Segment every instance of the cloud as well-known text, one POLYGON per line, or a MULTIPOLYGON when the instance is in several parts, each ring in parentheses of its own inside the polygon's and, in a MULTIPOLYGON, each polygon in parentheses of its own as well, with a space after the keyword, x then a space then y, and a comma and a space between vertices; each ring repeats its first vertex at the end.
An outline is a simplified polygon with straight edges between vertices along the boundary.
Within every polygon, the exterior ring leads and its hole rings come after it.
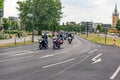
MULTIPOLYGON (((116 1, 117 3, 119 2, 120 4, 120 1, 118 0, 62 0, 63 4, 64 6, 65 4, 65 8, 63 10, 64 14, 68 16, 67 17, 63 17, 62 21, 60 22, 73 21, 79 22, 84 20, 87 21, 99 22, 106 23, 111 23, 112 21, 112 17, 111 19, 112 15, 113 10, 114 12, 114 8, 116 1)), ((119 6, 118 9, 120 9, 119 6)), ((118 5, 120 5, 119 3, 118 5)))
POLYGON ((17 16, 18 13, 17 8, 16 10, 17 4, 15 3, 19 0, 5 0, 4 3, 4 17, 14 16, 17 17, 18 15, 17 16))
MULTIPOLYGON (((61 0, 62 2, 62 6, 66 6, 62 9, 63 14, 63 18, 61 20, 61 24, 62 22, 73 21, 80 22, 85 20, 86 21, 100 22, 105 23, 111 23, 112 21, 111 19, 113 11, 114 11, 115 5, 116 3, 118 6, 118 11, 120 11, 120 0, 61 0)), ((5 17, 12 16, 17 16, 18 12, 16 9, 17 4, 15 3, 19 0, 5 0, 5 11, 4 13, 5 17)))

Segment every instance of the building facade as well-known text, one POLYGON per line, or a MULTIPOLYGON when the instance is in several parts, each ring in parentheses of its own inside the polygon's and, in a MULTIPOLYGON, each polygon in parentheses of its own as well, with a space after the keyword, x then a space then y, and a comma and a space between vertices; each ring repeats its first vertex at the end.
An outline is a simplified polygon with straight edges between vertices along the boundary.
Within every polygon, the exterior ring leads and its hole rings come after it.
POLYGON ((81 23, 82 26, 83 24, 86 30, 86 32, 89 31, 87 32, 92 32, 93 30, 93 22, 83 21, 81 23))
POLYGON ((117 5, 115 5, 115 9, 112 15, 112 28, 115 28, 116 26, 116 24, 119 18, 119 14, 117 9, 117 5))

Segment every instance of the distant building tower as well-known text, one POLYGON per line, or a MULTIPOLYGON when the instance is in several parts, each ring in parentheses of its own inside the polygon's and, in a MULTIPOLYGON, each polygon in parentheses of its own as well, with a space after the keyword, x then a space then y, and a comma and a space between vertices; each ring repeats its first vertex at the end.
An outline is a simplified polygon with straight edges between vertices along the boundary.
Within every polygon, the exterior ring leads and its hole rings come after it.
POLYGON ((117 9, 117 5, 115 5, 115 9, 113 14, 112 15, 112 28, 115 28, 116 26, 116 24, 119 18, 119 14, 117 9))

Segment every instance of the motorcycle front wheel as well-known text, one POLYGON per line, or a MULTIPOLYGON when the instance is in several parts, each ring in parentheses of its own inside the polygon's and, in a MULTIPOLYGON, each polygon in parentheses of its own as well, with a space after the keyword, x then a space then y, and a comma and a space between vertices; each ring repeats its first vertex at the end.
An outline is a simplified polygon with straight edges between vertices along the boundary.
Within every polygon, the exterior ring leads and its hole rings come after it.
POLYGON ((40 51, 42 49, 42 45, 40 43, 39 47, 40 51))

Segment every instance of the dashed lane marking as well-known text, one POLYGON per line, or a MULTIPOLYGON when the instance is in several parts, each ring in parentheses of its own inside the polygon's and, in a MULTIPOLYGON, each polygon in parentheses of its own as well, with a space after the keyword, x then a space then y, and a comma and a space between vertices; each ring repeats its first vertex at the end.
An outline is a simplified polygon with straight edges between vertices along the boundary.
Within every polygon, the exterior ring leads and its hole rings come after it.
POLYGON ((74 58, 64 61, 53 64, 41 67, 44 68, 48 68, 54 66, 65 63, 69 62, 74 60, 74 58))
POLYGON ((1 60, 0 63, 5 62, 13 61, 22 59, 26 58, 30 58, 34 56, 32 54, 31 56, 27 56, 18 58, 9 59, 5 60, 1 60))
POLYGON ((29 51, 27 52, 20 53, 18 54, 19 53, 10 55, 11 56, 19 56, 29 54, 35 53, 31 51, 29 51))
POLYGON ((48 55, 46 55, 38 58, 41 59, 51 57, 57 55, 63 54, 69 51, 64 51, 59 53, 48 55))
POLYGON ((88 52, 88 54, 91 54, 97 51, 97 49, 95 49, 93 50, 88 52))
POLYGON ((30 50, 26 50, 24 51, 14 52, 10 53, 6 53, 0 54, 0 56, 5 55, 13 55, 17 53, 17 54, 21 53, 30 52, 30 50))

